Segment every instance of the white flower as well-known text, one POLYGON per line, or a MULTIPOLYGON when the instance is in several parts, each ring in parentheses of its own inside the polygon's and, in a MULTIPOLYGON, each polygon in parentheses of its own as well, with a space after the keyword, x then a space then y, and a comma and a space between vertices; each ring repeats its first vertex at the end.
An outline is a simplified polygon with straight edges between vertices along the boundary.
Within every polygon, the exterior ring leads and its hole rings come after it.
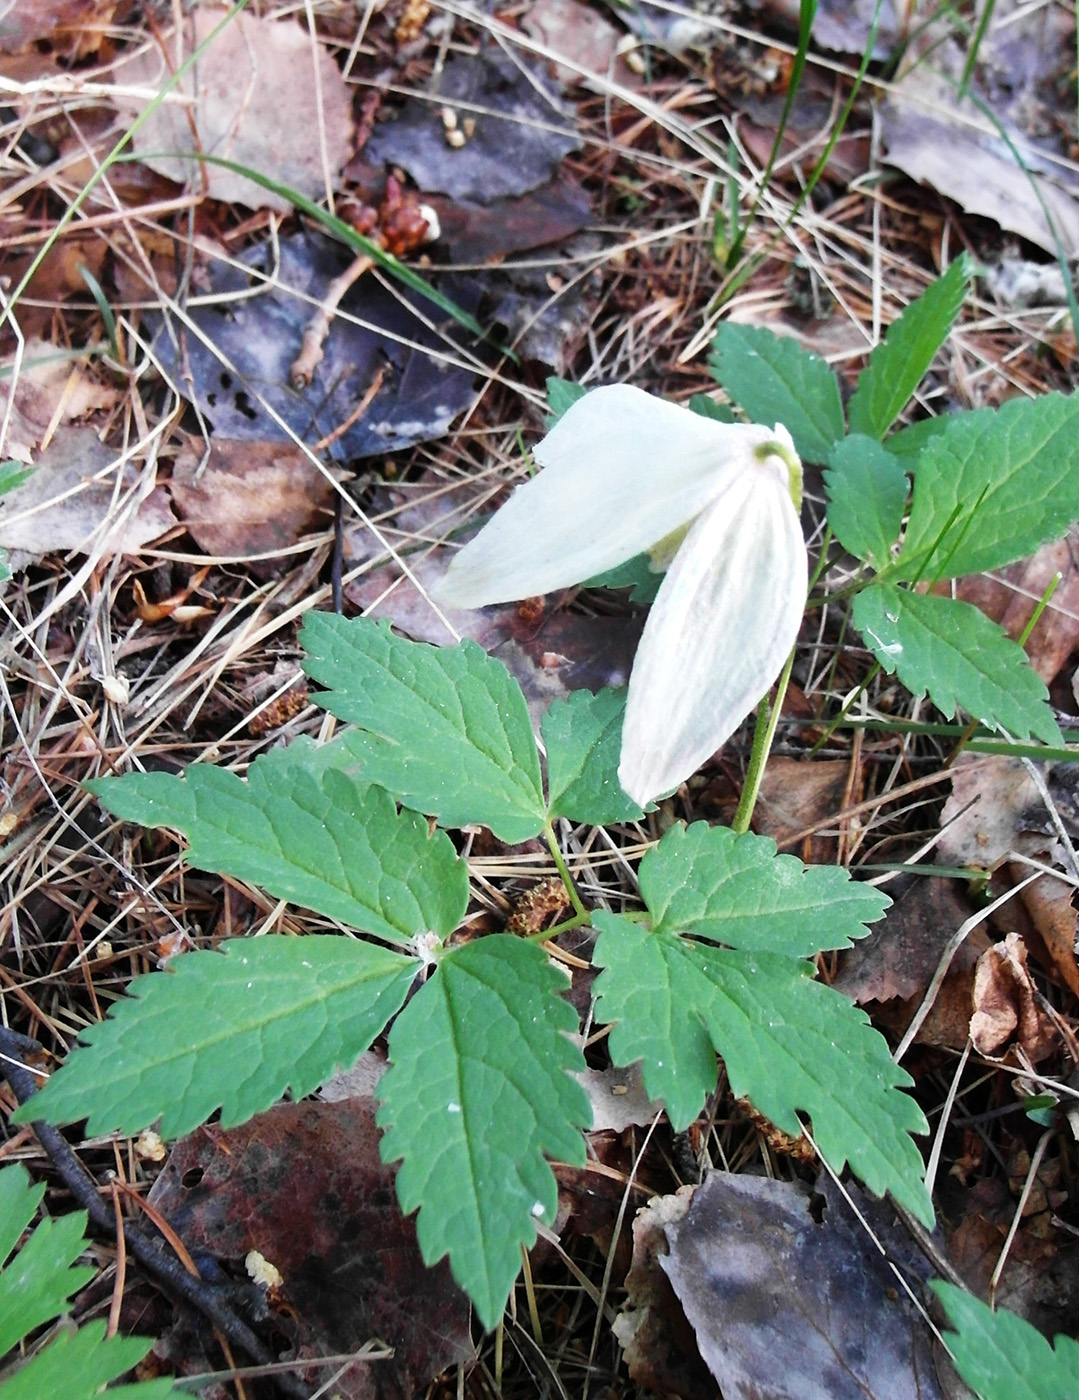
POLYGON ((448 605, 475 607, 542 594, 581 582, 647 550, 670 556, 671 536, 680 533, 673 560, 651 609, 632 669, 618 776, 623 789, 642 805, 684 781, 729 737, 770 686, 784 664, 797 636, 807 593, 807 558, 794 497, 800 502, 801 468, 785 428, 719 423, 628 386, 594 389, 572 406, 533 452, 543 471, 521 487, 453 561, 436 593, 448 605))

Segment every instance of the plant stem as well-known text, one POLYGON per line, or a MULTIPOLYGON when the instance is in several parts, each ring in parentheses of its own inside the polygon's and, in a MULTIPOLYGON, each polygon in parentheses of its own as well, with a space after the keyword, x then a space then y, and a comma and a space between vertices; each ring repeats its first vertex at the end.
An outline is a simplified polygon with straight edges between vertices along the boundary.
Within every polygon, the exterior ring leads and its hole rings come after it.
POLYGON ((748 831, 762 780, 768 755, 772 744, 790 679, 795 654, 793 649, 778 679, 775 698, 770 710, 767 695, 762 699, 757 711, 753 744, 745 783, 731 829, 740 835, 748 831))
POLYGON ((589 916, 588 911, 581 900, 558 844, 551 822, 547 821, 544 828, 544 835, 556 866, 567 890, 572 905, 577 914, 587 923, 589 916))

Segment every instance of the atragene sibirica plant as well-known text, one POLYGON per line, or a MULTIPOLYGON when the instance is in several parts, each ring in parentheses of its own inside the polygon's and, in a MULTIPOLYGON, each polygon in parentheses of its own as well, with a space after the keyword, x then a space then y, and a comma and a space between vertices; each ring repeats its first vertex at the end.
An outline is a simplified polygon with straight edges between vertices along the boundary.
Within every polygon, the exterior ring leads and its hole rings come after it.
POLYGON ((653 568, 668 570, 650 612, 631 672, 618 775, 624 791, 642 805, 676 788, 725 742, 775 680, 795 643, 807 597, 807 555, 800 522, 802 467, 785 427, 719 423, 628 385, 595 389, 573 404, 533 452, 542 470, 520 488, 454 559, 435 593, 444 604, 474 608, 550 592, 579 583, 647 551, 653 568))

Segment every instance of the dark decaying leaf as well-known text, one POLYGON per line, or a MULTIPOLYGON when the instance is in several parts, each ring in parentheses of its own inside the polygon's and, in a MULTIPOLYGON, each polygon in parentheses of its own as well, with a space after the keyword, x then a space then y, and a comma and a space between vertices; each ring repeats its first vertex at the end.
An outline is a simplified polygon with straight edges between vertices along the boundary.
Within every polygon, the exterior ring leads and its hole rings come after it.
MULTIPOLYGON (((380 1162, 372 1099, 351 1099, 340 1102, 281 1105, 232 1131, 204 1127, 176 1145, 150 1196, 193 1252, 225 1262, 242 1275, 245 1257, 254 1250, 278 1270, 284 1280, 280 1302, 270 1299, 275 1329, 286 1334, 301 1357, 348 1353, 377 1337, 395 1349, 393 1360, 354 1364, 333 1386, 347 1400, 406 1400, 448 1365, 472 1358, 468 1301, 452 1281, 446 1262, 428 1270, 421 1262, 413 1220, 402 1217, 393 1187, 393 1172, 380 1162)), ((324 1383, 327 1371, 309 1373, 324 1383)))
MULTIPOLYGON (((439 437, 474 398, 472 370, 444 361, 453 350, 451 326, 431 303, 397 286, 387 287, 374 272, 363 276, 342 300, 342 310, 363 321, 363 326, 336 317, 325 342, 323 359, 306 389, 295 389, 290 382, 290 368, 299 353, 304 330, 332 280, 350 263, 348 251, 321 235, 306 232, 277 242, 260 244, 242 256, 262 278, 217 263, 208 274, 209 290, 219 297, 236 296, 191 310, 197 333, 170 323, 158 334, 156 343, 163 369, 183 396, 193 398, 215 436, 248 441, 282 441, 288 436, 258 400, 262 400, 308 445, 332 437, 325 450, 337 461, 381 454, 439 437), (381 374, 381 384, 365 412, 357 420, 355 411, 381 374), (273 289, 263 291, 266 276, 272 277, 273 289), (441 336, 424 322, 441 325, 441 336)), ((473 311, 479 294, 473 284, 462 278, 446 278, 437 285, 460 306, 473 311)))
POLYGON ((363 152, 367 159, 403 168, 421 189, 481 203, 528 192, 549 181, 559 160, 582 145, 572 117, 556 96, 551 81, 490 50, 479 55, 455 57, 444 68, 435 97, 409 100, 395 120, 376 126, 363 152), (450 144, 443 109, 449 109, 465 142, 450 144), (471 135, 466 135, 465 119, 476 122, 471 135))
MULTIPOLYGON (((934 1400, 942 1395, 932 1356, 932 1334, 863 1226, 827 1178, 820 1183, 825 1207, 819 1222, 812 1207, 812 1192, 804 1184, 713 1172, 696 1191, 684 1218, 666 1228, 671 1253, 660 1262, 695 1330, 700 1352, 727 1400, 755 1400, 763 1395, 807 1400, 934 1400)), ((854 1202, 917 1293, 930 1269, 895 1222, 894 1211, 851 1187, 854 1202)))
POLYGON ((441 232, 439 240, 454 263, 478 263, 516 252, 521 252, 566 239, 584 227, 591 215, 591 205, 587 192, 576 182, 566 178, 558 178, 528 193, 483 204, 431 195, 426 201, 437 213, 441 232))

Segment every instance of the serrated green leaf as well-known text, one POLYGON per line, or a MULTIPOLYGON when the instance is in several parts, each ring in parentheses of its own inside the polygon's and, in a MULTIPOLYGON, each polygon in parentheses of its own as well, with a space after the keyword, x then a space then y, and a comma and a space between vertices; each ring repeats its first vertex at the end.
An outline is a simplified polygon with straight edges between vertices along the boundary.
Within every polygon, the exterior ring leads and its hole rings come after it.
POLYGON ((837 992, 812 979, 813 966, 802 959, 710 947, 672 934, 652 932, 623 916, 596 911, 592 920, 600 934, 593 960, 604 969, 596 983, 598 1020, 614 1023, 610 1038, 611 1055, 619 1066, 640 1060, 647 1094, 663 1099, 675 1130, 689 1125, 716 1086, 715 1052, 723 1057, 733 1094, 746 1097, 782 1131, 797 1136, 801 1130, 797 1112, 809 1114, 817 1147, 836 1172, 847 1162, 875 1194, 890 1193, 928 1226, 934 1215, 924 1187, 922 1159, 909 1134, 928 1131, 917 1103, 898 1089, 913 1081, 891 1058, 885 1041, 870 1025, 865 1014, 837 992))
POLYGON ((1041 543, 1062 537, 1079 517, 1079 473, 1074 469, 1079 452, 1079 395, 1066 396, 1054 392, 1035 399, 1014 399, 998 410, 980 410, 947 418, 947 427, 926 443, 918 460, 910 519, 895 575, 900 578, 933 580, 939 577, 956 577, 999 567, 1031 554, 1041 543))
POLYGON ((538 754, 523 693, 505 667, 470 640, 448 649, 420 644, 392 635, 387 624, 313 612, 306 617, 300 639, 308 654, 303 669, 327 691, 316 697, 319 704, 359 728, 344 738, 362 762, 362 777, 386 788, 408 807, 433 815, 445 826, 484 825, 510 845, 529 839, 542 829, 545 813, 538 754))
POLYGON ((403 1004, 417 970, 417 961, 388 949, 334 935, 270 936, 225 941, 220 952, 196 951, 177 958, 166 971, 140 976, 131 983, 129 996, 114 1004, 107 1019, 83 1031, 75 1051, 17 1117, 62 1123, 87 1118, 90 1135, 116 1130, 133 1135, 160 1118, 162 1135, 173 1138, 195 1129, 219 1107, 224 1128, 244 1121, 273 1104, 289 1088, 297 1098, 310 1092, 338 1066, 351 1066, 403 1004))
MULTIPOLYGON (((71 1265, 84 1248, 85 1211, 41 1222, 14 1258, 4 1265, 44 1196, 44 1186, 31 1187, 26 1169, 17 1163, 0 1171, 0 1362, 10 1349, 43 1324, 54 1320, 67 1310, 69 1297, 95 1277, 95 1268, 71 1265)), ((62 1333, 0 1384, 1 1400, 91 1400, 103 1385, 136 1364, 151 1346, 149 1339, 104 1340, 105 1322, 88 1324, 76 1335, 62 1333)), ((133 1400, 160 1400, 173 1393, 172 1381, 165 1379, 110 1391, 133 1400)))
POLYGON ((935 1279, 932 1284, 956 1332, 944 1335, 961 1377, 984 1400, 1073 1400, 1079 1393, 1079 1342, 1065 1335, 1057 1335, 1054 1348, 1029 1322, 1006 1310, 993 1310, 967 1292, 951 1284, 935 1279))
POLYGON ((546 379, 547 405, 547 419, 546 424, 548 431, 552 428, 571 406, 588 392, 586 387, 555 376, 551 376, 546 379))
POLYGON ((883 445, 888 452, 900 460, 905 469, 910 470, 914 468, 922 451, 929 441, 938 436, 947 429, 951 419, 968 416, 964 411, 959 413, 923 419, 901 428, 886 438, 883 445))
MULTIPOLYGON (((110 1380, 136 1366, 151 1348, 152 1340, 148 1338, 105 1337, 106 1321, 100 1319, 88 1323, 74 1333, 62 1333, 0 1386, 0 1400, 94 1400, 110 1380)), ((110 1400, 160 1400, 177 1394, 169 1377, 115 1387, 106 1392, 110 1400)))
POLYGON ((379 1085, 382 1156, 387 1163, 403 1159, 397 1174, 397 1195, 406 1214, 420 1207, 416 1234, 428 1265, 448 1254, 455 1279, 469 1294, 485 1327, 496 1326, 520 1266, 520 1247, 535 1241, 537 1220, 550 1225, 557 1209, 557 1187, 544 1153, 574 1164, 585 1161, 581 1129, 592 1120, 581 1084, 568 1076, 585 1068, 583 1057, 570 1036, 578 1022, 571 1006, 558 995, 568 984, 536 945, 505 935, 493 935, 452 950, 395 1022, 389 1040, 391 1064, 379 1085))
POLYGON ((874 349, 848 406, 849 431, 880 439, 894 423, 945 341, 966 296, 973 268, 968 256, 961 254, 940 277, 933 282, 919 298, 909 304, 889 328, 884 338, 874 349))
POLYGON ((598 826, 641 819, 644 811, 620 789, 617 775, 626 698, 626 688, 606 688, 594 695, 585 690, 574 691, 567 699, 553 702, 540 726, 548 754, 549 813, 598 826))
POLYGON ((646 553, 635 556, 622 564, 586 580, 581 586, 589 588, 630 589, 629 602, 645 607, 653 602, 666 575, 652 568, 650 556, 646 553))
POLYGON ((838 380, 824 360, 803 348, 792 337, 778 337, 766 329, 724 322, 713 339, 709 365, 710 372, 752 421, 766 425, 783 424, 790 433, 801 458, 813 462, 825 462, 834 444, 844 436, 845 429, 838 380))
POLYGON ((1047 689, 1028 663, 1025 652, 985 615, 967 602, 937 595, 921 594, 889 584, 875 584, 856 596, 852 619, 885 671, 895 674, 916 698, 928 693, 934 705, 949 719, 958 705, 972 717, 1005 730, 1013 738, 1037 737, 1050 744, 1063 744, 1063 738, 1047 702, 1047 689))
POLYGON ((908 491, 908 480, 896 458, 873 438, 859 434, 848 437, 834 448, 824 477, 828 499, 828 522, 841 544, 855 556, 870 563, 879 571, 892 561, 892 544, 898 540, 908 491))
POLYGON ((728 404, 720 402, 705 394, 695 394, 690 397, 687 405, 689 409, 699 415, 720 423, 729 424, 738 421, 732 409, 728 404))
POLYGON ((680 824, 671 827, 642 860, 639 871, 640 891, 657 933, 688 933, 746 951, 758 950, 798 957, 851 946, 850 940, 865 937, 869 930, 866 925, 879 919, 891 901, 875 887, 853 881, 842 867, 804 865, 797 857, 776 854, 776 843, 769 838, 697 822, 688 827, 680 824))
MULTIPOLYGON (((71 1266, 84 1247, 85 1212, 77 1212, 59 1219, 46 1219, 39 1224, 18 1254, 0 1270, 0 1358, 34 1329, 54 1319, 66 1310, 68 1297, 95 1277, 94 1268, 71 1266)), ((32 1187, 26 1169, 19 1164, 0 1169, 0 1267, 14 1248, 44 1196, 45 1186, 32 1187)))
MULTIPOLYGON (((327 764, 331 761, 316 746, 296 744, 261 756, 249 767, 247 780, 208 764, 191 766, 183 777, 160 773, 132 774, 87 783, 106 808, 124 820, 176 829, 189 839, 188 862, 197 868, 231 875, 259 885, 273 894, 390 941, 404 942, 427 930, 446 937, 462 919, 468 900, 468 871, 445 833, 429 833, 427 822, 413 811, 399 811, 389 794, 327 764)), ((354 761, 339 744, 333 745, 334 762, 354 761)))

